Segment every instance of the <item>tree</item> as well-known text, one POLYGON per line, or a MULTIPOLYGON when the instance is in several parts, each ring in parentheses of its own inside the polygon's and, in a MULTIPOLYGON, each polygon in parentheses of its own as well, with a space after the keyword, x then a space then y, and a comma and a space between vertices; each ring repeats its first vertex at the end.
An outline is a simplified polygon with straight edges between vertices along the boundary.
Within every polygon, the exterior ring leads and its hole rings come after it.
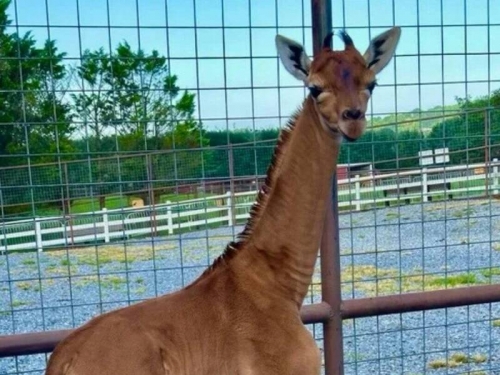
MULTIPOLYGON (((10 0, 0 0, 0 88, 0 156, 0 166, 35 164, 42 162, 53 162, 59 158, 63 159, 71 157, 70 153, 73 149, 70 138, 72 127, 69 104, 65 100, 68 74, 63 61, 65 54, 59 52, 54 41, 46 41, 40 48, 30 32, 23 34, 9 33, 7 27, 11 22, 7 15, 7 10, 10 5, 10 0)), ((37 168, 33 168, 28 174, 28 167, 0 170, 0 180, 4 189, 3 205, 10 207, 5 210, 10 213, 13 209, 12 205, 53 201, 61 198, 61 189, 57 187, 60 171, 57 165, 44 167, 43 173, 37 168), (53 185, 44 188, 32 189, 27 185, 53 185), (9 185, 18 187, 7 189, 9 185)), ((29 206, 19 206, 24 210, 29 206)))
MULTIPOLYGON (((69 106, 64 100, 66 85, 67 71, 63 63, 64 53, 59 53, 54 41, 46 41, 41 48, 36 47, 36 41, 29 32, 21 36, 16 33, 9 34, 5 28, 11 23, 7 16, 7 10, 10 4, 10 0, 0 0, 0 55, 2 59, 0 63, 0 86, 2 90, 0 94, 0 153, 5 154, 26 154, 29 150, 31 163, 54 160, 54 156, 40 155, 36 154, 54 154, 72 151, 71 143, 69 139, 72 129, 69 106)), ((23 164, 27 161, 23 158, 12 158, 9 163, 6 158, 1 158, 2 164, 23 164)))
POLYGON ((500 89, 487 96, 479 97, 474 99, 468 98, 457 98, 458 107, 464 112, 458 116, 449 118, 434 126, 426 139, 427 148, 435 148, 448 147, 450 151, 450 162, 454 164, 461 164, 469 162, 484 162, 488 156, 485 152, 485 142, 491 144, 491 153, 490 158, 495 156, 498 152, 498 147, 500 144, 500 112, 496 109, 487 109, 490 107, 498 108, 500 105, 500 89), (489 117, 486 120, 485 115, 489 117))
POLYGON ((158 149, 165 145, 165 139, 173 136, 178 127, 183 127, 182 138, 175 140, 176 147, 188 146, 194 143, 199 146, 201 125, 194 121, 193 115, 195 107, 194 94, 184 91, 181 96, 177 81, 177 76, 171 74, 166 64, 166 58, 159 55, 155 49, 150 55, 141 50, 134 52, 129 44, 125 42, 120 44, 111 55, 105 52, 103 48, 92 52, 88 50, 84 52, 81 65, 77 69, 77 79, 75 83, 79 86, 80 92, 73 95, 75 115, 79 117, 84 127, 86 126, 94 138, 94 149, 99 152, 99 143, 106 129, 112 127, 122 135, 136 135, 136 145, 130 136, 123 146, 137 150, 144 149, 145 138, 149 149, 158 149))
MULTIPOLYGON (((81 125, 79 129, 90 143, 91 150, 99 153, 102 149, 102 142, 110 128, 118 133, 118 147, 123 151, 178 149, 198 147, 206 144, 201 125, 194 120, 195 98, 194 94, 184 91, 181 95, 176 76, 171 74, 166 64, 166 59, 155 50, 148 54, 141 50, 134 52, 129 44, 125 42, 120 44, 112 54, 105 53, 103 48, 96 51, 85 51, 76 75, 80 92, 73 95, 75 117, 79 118, 81 125)), ((200 159, 182 152, 172 158, 167 155, 152 155, 149 160, 151 173, 149 180, 161 179, 163 181, 176 178, 172 171, 179 172, 179 168, 166 168, 165 163, 176 162, 182 171, 190 171, 200 169, 200 159)), ((95 171, 95 182, 105 182, 106 176, 113 179, 108 170, 105 174, 103 163, 98 161, 95 171)), ((115 186, 101 183, 99 191, 101 197, 115 190, 115 186)), ((127 170, 134 170, 129 164, 127 170)), ((103 197, 100 205, 105 203, 103 197)))
POLYGON ((395 155, 398 160, 396 167, 399 169, 419 168, 419 158, 418 154, 422 147, 422 142, 424 138, 423 134, 419 131, 415 130, 405 130, 397 132, 397 137, 396 150, 395 155))

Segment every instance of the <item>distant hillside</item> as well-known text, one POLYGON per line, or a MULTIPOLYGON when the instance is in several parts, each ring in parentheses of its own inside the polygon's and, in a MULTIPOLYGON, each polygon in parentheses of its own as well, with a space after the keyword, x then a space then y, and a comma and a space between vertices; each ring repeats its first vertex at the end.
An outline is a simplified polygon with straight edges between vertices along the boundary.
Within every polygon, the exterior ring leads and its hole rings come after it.
MULTIPOLYGON (((372 117, 372 123, 374 128, 388 124, 395 123, 397 122, 399 130, 417 130, 421 129, 424 135, 429 133, 435 125, 439 124, 443 119, 443 113, 448 114, 460 111, 460 107, 457 103, 453 105, 445 106, 437 106, 428 110, 422 111, 419 109, 415 109, 410 112, 401 113, 382 116, 372 117), (407 123, 406 121, 412 121, 407 123)), ((384 128, 395 130, 397 126, 384 126, 384 128)))

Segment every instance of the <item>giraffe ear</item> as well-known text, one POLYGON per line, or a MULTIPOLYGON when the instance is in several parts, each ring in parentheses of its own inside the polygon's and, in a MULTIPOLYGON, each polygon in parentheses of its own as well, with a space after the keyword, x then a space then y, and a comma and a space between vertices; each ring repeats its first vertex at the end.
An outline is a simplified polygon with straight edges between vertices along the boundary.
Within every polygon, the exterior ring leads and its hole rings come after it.
POLYGON ((373 70, 376 75, 385 68, 385 67, 390 61, 393 56, 400 38, 401 32, 400 27, 394 27, 372 39, 368 48, 363 56, 369 69, 373 70))
POLYGON ((296 78, 305 82, 306 84, 311 61, 305 52, 303 46, 296 42, 278 34, 275 39, 277 50, 280 58, 286 70, 296 78))

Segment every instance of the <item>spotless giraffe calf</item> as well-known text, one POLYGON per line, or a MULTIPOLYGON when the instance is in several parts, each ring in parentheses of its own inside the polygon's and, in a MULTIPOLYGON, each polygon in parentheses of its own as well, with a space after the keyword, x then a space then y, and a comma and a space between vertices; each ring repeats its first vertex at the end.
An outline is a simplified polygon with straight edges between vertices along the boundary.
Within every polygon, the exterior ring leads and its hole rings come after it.
POLYGON ((77 329, 59 344, 50 357, 46 375, 319 375, 321 363, 320 353, 312 336, 300 320, 300 310, 312 278, 320 244, 328 197, 342 139, 353 141, 360 137, 365 129, 367 105, 376 85, 376 75, 391 61, 400 37, 400 28, 395 27, 372 39, 365 53, 360 53, 347 33, 340 32, 345 48, 341 50, 331 50, 332 33, 325 38, 323 49, 311 61, 300 44, 280 35, 276 36, 277 51, 286 70, 306 85, 310 93, 281 134, 274 153, 265 184, 260 191, 245 228, 236 241, 228 244, 224 252, 199 278, 179 291, 103 314, 77 329))

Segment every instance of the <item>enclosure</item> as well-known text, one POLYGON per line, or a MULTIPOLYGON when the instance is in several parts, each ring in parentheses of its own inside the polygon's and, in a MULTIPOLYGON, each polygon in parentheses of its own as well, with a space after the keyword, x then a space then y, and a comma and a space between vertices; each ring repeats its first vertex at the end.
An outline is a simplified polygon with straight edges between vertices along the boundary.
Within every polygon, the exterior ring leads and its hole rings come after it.
MULTIPOLYGON (((101 313, 179 289, 194 280, 241 230, 264 178, 279 132, 308 93, 301 83, 291 78, 278 61, 274 40, 278 33, 301 42, 311 57, 328 31, 346 29, 361 52, 365 50, 371 37, 397 24, 403 31, 394 60, 380 75, 370 105, 369 128, 358 142, 343 144, 322 246, 303 317, 323 352, 325 374, 500 374, 500 202, 500 0, 29 0, 0 0, 0 357, 0 374, 42 374, 52 347, 70 330, 101 313)), ((342 48, 340 39, 335 37, 334 48, 342 48)))

